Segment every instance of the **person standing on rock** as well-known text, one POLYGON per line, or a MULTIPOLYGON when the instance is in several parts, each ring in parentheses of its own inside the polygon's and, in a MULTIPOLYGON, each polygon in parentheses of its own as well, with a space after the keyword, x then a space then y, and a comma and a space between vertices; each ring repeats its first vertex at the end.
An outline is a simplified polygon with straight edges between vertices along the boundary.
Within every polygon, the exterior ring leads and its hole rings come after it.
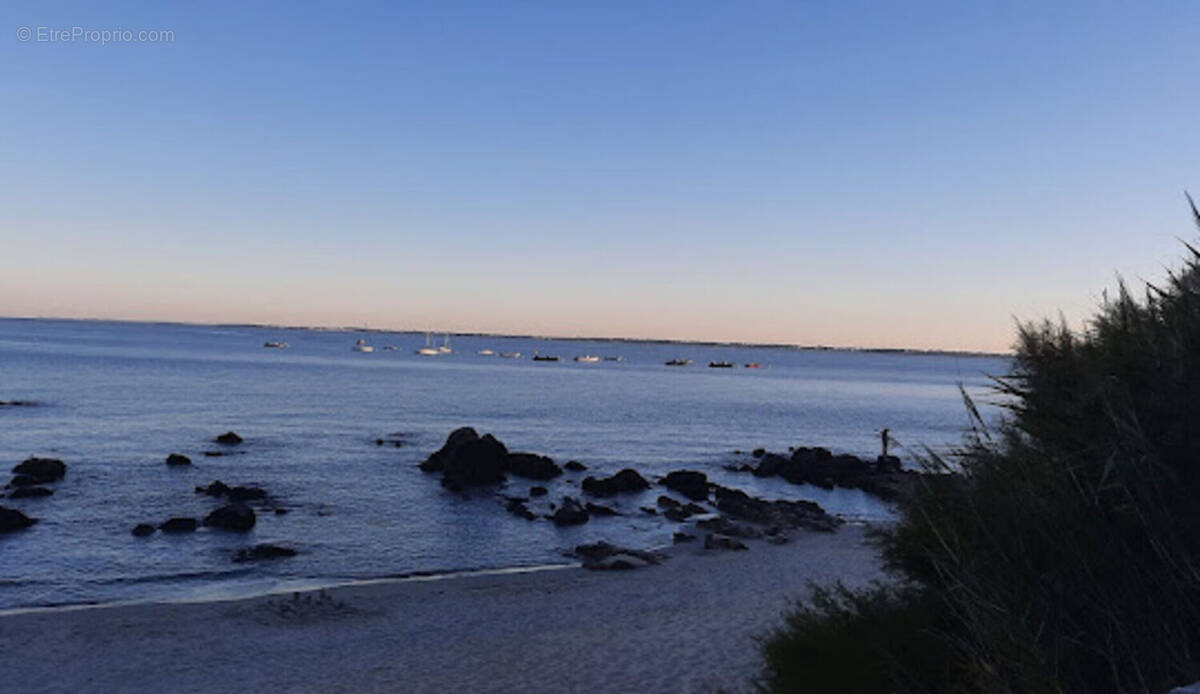
POLYGON ((884 459, 888 458, 889 434, 889 429, 885 428, 880 432, 882 452, 880 457, 884 459))

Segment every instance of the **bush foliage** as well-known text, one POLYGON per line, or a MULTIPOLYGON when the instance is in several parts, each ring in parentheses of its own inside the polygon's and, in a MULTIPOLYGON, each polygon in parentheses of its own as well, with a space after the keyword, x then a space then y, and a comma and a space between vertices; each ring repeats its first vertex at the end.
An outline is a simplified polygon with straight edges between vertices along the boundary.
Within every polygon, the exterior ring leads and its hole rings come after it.
POLYGON ((1135 295, 1122 283, 1080 333, 1051 322, 1021 326, 1011 373, 996 381, 1008 412, 993 432, 977 417, 963 450, 948 460, 930 456, 924 486, 900 505, 900 520, 875 538, 900 587, 824 591, 789 615, 787 626, 763 644, 767 665, 761 686, 768 691, 1066 692, 1159 692, 1200 679, 1200 252, 1189 245, 1181 268, 1135 295))

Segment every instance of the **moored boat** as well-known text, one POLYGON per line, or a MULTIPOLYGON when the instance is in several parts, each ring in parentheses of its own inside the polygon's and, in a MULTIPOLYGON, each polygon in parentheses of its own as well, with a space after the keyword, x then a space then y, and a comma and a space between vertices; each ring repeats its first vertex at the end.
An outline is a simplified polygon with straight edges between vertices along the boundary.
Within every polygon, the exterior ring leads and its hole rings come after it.
POLYGON ((693 363, 691 359, 680 359, 676 358, 665 362, 665 365, 670 366, 687 366, 693 363))
POLYGON ((290 345, 286 342, 280 341, 268 341, 263 344, 263 348, 287 349, 290 345))
POLYGON ((710 361, 708 365, 709 368, 733 368, 733 363, 726 361, 710 361))
POLYGON ((587 363, 595 363, 601 360, 599 356, 589 355, 582 355, 574 357, 574 361, 578 362, 587 363))
POLYGON ((352 351, 367 353, 374 352, 374 347, 370 345, 363 339, 358 339, 352 347, 352 351))

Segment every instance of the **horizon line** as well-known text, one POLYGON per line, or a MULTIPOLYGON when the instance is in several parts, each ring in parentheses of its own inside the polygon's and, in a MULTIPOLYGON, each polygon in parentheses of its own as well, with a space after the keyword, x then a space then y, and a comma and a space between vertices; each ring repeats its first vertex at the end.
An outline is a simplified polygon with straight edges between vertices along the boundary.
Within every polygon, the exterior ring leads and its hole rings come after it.
POLYGON ((605 342, 636 342, 656 344, 678 344, 704 346, 722 346, 756 348, 779 348, 800 351, 827 351, 929 355, 984 357, 1012 357, 1012 352, 995 352, 983 350, 963 350, 932 348, 843 346, 773 342, 758 342, 612 336, 607 337, 580 335, 543 335, 491 332, 415 329, 373 328, 366 326, 296 325, 264 323, 230 323, 169 320, 81 317, 75 316, 0 316, 0 320, 46 320, 194 326, 211 327, 300 330, 327 332, 404 333, 413 334, 431 333, 455 336, 605 342))

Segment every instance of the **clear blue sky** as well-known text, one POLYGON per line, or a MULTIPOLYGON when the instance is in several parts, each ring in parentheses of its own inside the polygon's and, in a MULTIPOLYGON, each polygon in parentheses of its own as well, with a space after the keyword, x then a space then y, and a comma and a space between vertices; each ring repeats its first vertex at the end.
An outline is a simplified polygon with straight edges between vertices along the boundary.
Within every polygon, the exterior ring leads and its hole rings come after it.
POLYGON ((0 315, 105 317, 766 341, 810 344, 1005 349, 1013 342, 1013 319, 1063 314, 1076 324, 1117 276, 1154 279, 1181 254, 1177 238, 1195 238, 1181 191, 1200 191, 1200 2, 820 2, 168 3, 5 3, 0 41, 0 315), (171 42, 39 41, 38 31, 171 30, 171 42))

